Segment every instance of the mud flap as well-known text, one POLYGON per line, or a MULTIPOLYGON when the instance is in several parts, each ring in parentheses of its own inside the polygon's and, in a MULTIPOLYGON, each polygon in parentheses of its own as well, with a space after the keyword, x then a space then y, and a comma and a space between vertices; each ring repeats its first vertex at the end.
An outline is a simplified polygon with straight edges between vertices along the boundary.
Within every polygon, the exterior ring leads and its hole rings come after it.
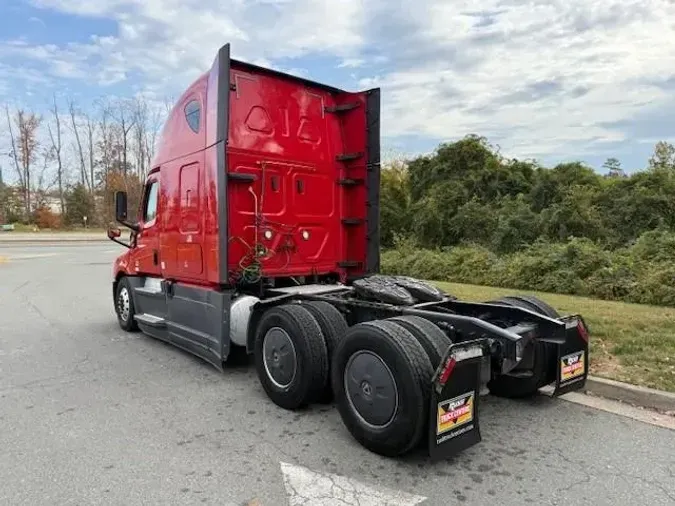
POLYGON ((486 344, 481 340, 451 345, 435 374, 432 384, 432 392, 430 401, 428 446, 429 454, 432 460, 448 458, 480 442, 481 438, 478 413, 481 370, 483 357, 487 352, 486 344))
POLYGON ((588 329, 582 317, 577 315, 560 318, 566 325, 565 335, 566 339, 564 344, 558 344, 556 381, 553 396, 558 396, 573 391, 582 389, 585 385, 589 367, 588 352, 588 329))

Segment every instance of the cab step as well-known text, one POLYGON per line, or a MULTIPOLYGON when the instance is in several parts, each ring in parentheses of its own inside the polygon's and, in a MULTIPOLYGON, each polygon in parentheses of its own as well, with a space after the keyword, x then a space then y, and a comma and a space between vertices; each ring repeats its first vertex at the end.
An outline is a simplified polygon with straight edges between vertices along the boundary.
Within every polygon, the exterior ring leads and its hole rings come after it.
POLYGON ((165 319, 157 316, 145 313, 135 315, 135 320, 142 324, 144 324, 156 328, 166 328, 166 323, 165 319))

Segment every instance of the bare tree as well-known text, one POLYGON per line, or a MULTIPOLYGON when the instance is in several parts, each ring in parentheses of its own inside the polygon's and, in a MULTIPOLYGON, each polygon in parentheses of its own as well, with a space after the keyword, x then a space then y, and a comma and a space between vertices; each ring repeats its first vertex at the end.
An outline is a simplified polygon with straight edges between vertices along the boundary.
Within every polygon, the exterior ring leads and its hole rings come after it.
POLYGON ((130 134, 131 130, 134 126, 136 121, 132 104, 127 100, 118 100, 113 109, 113 117, 119 126, 120 145, 119 154, 121 158, 120 161, 122 167, 122 171, 125 177, 127 176, 129 164, 130 134))
POLYGON ((64 175, 62 153, 62 134, 61 123, 56 100, 56 96, 54 95, 53 109, 51 110, 55 124, 55 134, 50 124, 47 125, 52 147, 53 157, 56 161, 57 165, 57 179, 59 198, 61 213, 63 216, 65 213, 64 185, 64 175))
POLYGON ((40 156, 42 163, 36 174, 33 194, 33 206, 35 210, 46 205, 46 197, 53 187, 58 181, 58 175, 52 182, 47 182, 48 170, 50 163, 56 159, 56 151, 54 147, 50 146, 46 146, 37 150, 36 157, 40 156))
POLYGON ((100 156, 100 164, 102 172, 101 178, 105 181, 107 175, 111 167, 112 154, 111 156, 112 135, 110 121, 110 104, 102 101, 98 101, 99 115, 99 122, 98 126, 99 132, 98 149, 100 156))
POLYGON ((95 135, 95 124, 91 114, 85 114, 86 128, 87 139, 89 159, 89 178, 91 185, 92 191, 96 187, 95 180, 95 143, 94 139, 95 135))
POLYGON ((147 167, 150 168, 154 157, 156 147, 157 137, 163 122, 164 116, 160 108, 156 107, 151 117, 152 118, 149 127, 149 133, 146 137, 146 147, 145 151, 147 159, 147 167))
POLYGON ((19 162, 19 158, 16 139, 14 133, 12 126, 12 121, 8 105, 5 106, 7 123, 10 136, 11 144, 11 151, 9 154, 10 158, 13 160, 17 176, 18 177, 20 186, 25 193, 26 184, 24 178, 24 174, 22 170, 19 162))
POLYGON ((165 114, 170 114, 174 106, 175 102, 174 98, 171 96, 165 96, 163 103, 165 111, 165 114))
POLYGON ((134 155, 137 174, 139 178, 144 179, 146 172, 146 144, 148 124, 148 107, 147 103, 143 97, 139 96, 134 101, 134 108, 133 112, 134 118, 134 126, 133 130, 134 140, 134 155))
POLYGON ((96 100, 96 106, 98 110, 97 115, 97 128, 98 132, 96 144, 99 157, 98 162, 98 177, 101 182, 101 190, 104 201, 103 219, 111 219, 112 215, 113 204, 110 189, 110 180, 115 166, 115 153, 114 149, 116 141, 116 134, 111 115, 112 106, 108 100, 96 100))
POLYGON ((75 136, 76 147, 80 163, 80 177, 81 183, 91 190, 92 190, 92 186, 87 174, 84 153, 76 120, 76 109, 72 99, 69 103, 69 110, 71 121, 71 128, 75 136))

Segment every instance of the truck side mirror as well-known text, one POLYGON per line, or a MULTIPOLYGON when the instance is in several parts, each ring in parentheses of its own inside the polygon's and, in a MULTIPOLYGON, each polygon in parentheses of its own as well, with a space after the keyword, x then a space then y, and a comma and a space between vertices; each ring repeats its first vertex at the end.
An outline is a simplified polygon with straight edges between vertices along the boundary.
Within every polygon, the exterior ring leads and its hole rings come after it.
POLYGON ((127 201, 127 196, 126 192, 122 191, 118 191, 115 195, 115 217, 118 222, 125 222, 127 218, 127 208, 128 210, 127 201))

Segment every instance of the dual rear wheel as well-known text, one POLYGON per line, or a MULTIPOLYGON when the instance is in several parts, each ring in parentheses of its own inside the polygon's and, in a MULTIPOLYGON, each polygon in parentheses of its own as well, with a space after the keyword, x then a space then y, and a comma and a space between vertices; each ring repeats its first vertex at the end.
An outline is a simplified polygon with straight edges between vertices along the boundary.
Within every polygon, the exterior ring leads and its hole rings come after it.
MULTIPOLYGON (((360 323, 349 327, 341 313, 333 306, 324 301, 275 306, 264 313, 257 327, 254 352, 257 372, 262 385, 270 399, 282 408, 294 410, 315 402, 327 402, 334 399, 343 423, 351 434, 362 446, 381 455, 394 457, 410 452, 419 445, 428 426, 428 408, 432 376, 452 341, 431 321, 415 316, 403 316, 360 323)), ((507 397, 524 397, 533 395, 545 384, 555 379, 549 376, 555 372, 555 353, 551 345, 539 342, 535 345, 532 370, 509 376, 500 376, 487 383, 492 394, 507 397)), ((526 308, 556 319, 559 314, 544 302, 529 296, 500 298, 496 303, 526 308)), ((513 322, 500 322, 509 327, 513 322)))
POLYGON ((256 330, 254 354, 258 377, 267 395, 281 408, 294 410, 315 402, 327 402, 334 399, 343 422, 353 437, 366 448, 384 456, 397 456, 414 449, 424 436, 427 425, 431 378, 451 340, 432 322, 419 317, 405 316, 362 323, 349 327, 341 313, 333 306, 323 301, 298 304, 287 304, 269 309, 263 315, 256 330))

